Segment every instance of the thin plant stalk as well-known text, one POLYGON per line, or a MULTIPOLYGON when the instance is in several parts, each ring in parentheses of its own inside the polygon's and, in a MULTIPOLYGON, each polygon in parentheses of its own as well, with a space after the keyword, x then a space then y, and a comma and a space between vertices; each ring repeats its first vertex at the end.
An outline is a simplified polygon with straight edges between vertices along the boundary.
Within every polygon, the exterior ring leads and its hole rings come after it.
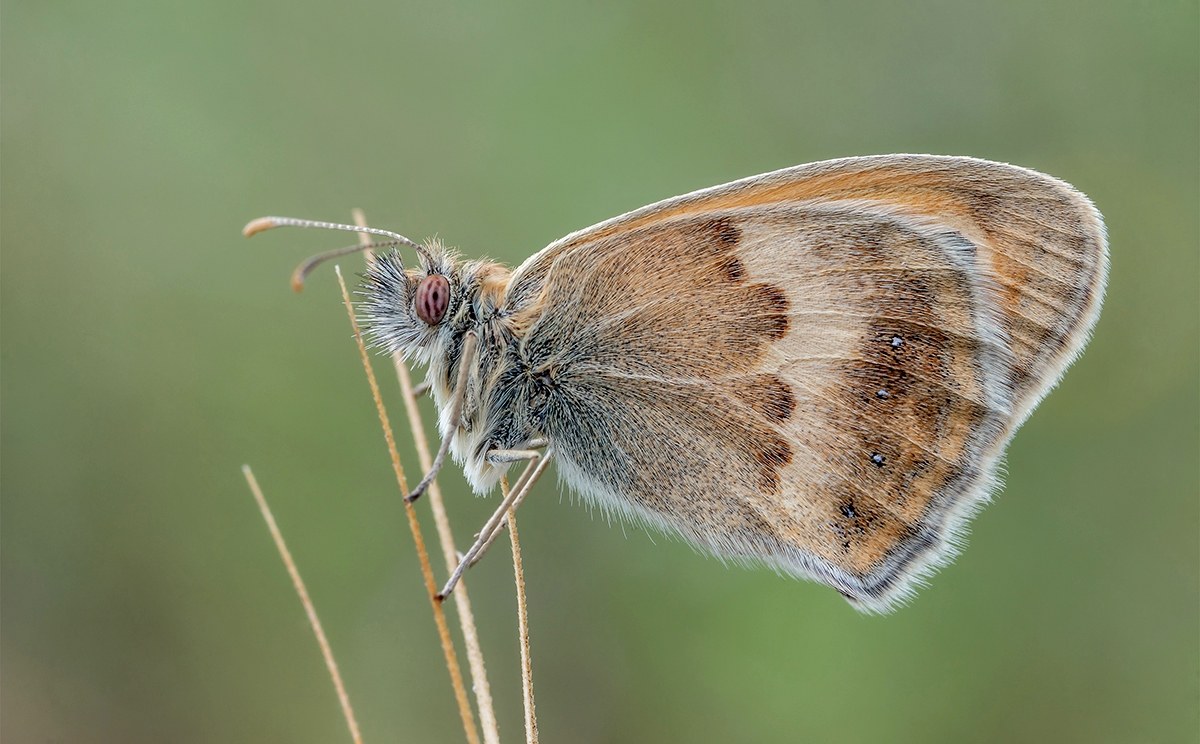
MULTIPOLYGON (((403 499, 405 512, 418 556, 424 582, 432 609, 448 671, 450 676, 465 735, 469 744, 479 744, 479 736, 464 685, 460 667, 446 620, 442 603, 436 599, 437 589, 427 551, 413 504, 403 499)), ((374 400, 394 471, 401 494, 408 494, 408 487, 393 433, 380 391, 361 333, 346 284, 339 267, 335 267, 339 285, 368 382, 374 400)))
MULTIPOLYGON (((520 646, 524 719, 527 744, 538 744, 538 729, 536 717, 529 637, 528 614, 522 561, 515 512, 510 509, 507 515, 507 523, 512 549, 518 613, 518 631, 520 646)), ((501 480, 503 490, 507 493, 508 487, 507 478, 501 480)))
POLYGON ((329 643, 304 583, 260 487, 249 465, 242 465, 243 474, 256 501, 280 556, 291 578, 295 590, 304 608, 325 662, 327 669, 336 691, 345 721, 349 729, 354 744, 363 744, 360 732, 350 701, 329 643))
MULTIPOLYGON (((453 596, 464 642, 485 744, 500 744, 498 726, 482 651, 465 582, 461 582, 453 596)), ((398 379, 412 436, 422 470, 428 472, 432 464, 431 452, 410 374, 402 355, 398 352, 391 356, 398 379)), ((452 571, 457 566, 458 556, 453 534, 438 483, 435 479, 429 486, 428 496, 447 570, 452 571)), ((356 225, 365 226, 365 216, 361 210, 355 209, 353 214, 356 225)), ((365 233, 359 233, 360 241, 368 246, 372 239, 365 233)), ((374 262, 373 251, 367 250, 367 263, 374 262)))

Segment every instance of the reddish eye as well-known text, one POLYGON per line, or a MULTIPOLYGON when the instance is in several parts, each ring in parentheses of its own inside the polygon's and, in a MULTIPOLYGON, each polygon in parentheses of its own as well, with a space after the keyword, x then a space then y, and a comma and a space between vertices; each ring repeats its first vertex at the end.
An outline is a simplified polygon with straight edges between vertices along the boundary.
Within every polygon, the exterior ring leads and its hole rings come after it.
POLYGON ((416 289, 415 305, 416 313, 421 320, 431 326, 438 324, 445 314, 448 306, 450 290, 449 283, 446 277, 438 274, 434 274, 423 278, 416 289))

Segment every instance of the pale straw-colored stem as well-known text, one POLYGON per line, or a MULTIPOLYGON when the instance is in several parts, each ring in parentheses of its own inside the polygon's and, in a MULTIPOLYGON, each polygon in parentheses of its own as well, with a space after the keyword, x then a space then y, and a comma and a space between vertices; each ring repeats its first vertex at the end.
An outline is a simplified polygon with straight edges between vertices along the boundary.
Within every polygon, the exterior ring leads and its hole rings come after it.
MULTIPOLYGON (((484 660, 466 584, 461 582, 453 598, 459 619, 480 716, 480 722, 486 744, 500 744, 499 731, 484 660)), ((427 470, 431 467, 432 461, 410 375, 399 354, 393 357, 415 440, 419 461, 423 469, 427 470)), ((451 571, 456 567, 458 554, 439 486, 435 480, 430 486, 428 495, 447 570, 451 571)))
POLYGON ((345 721, 355 744, 362 744, 362 740, 356 719, 336 662, 324 631, 304 583, 260 487, 249 465, 242 465, 243 474, 263 516, 275 545, 290 576, 295 590, 304 608, 324 659, 327 669, 336 691, 345 721))
MULTIPOLYGON (((520 647, 525 730, 527 744, 538 744, 538 730, 536 716, 531 662, 527 605, 522 562, 515 511, 511 508, 507 515, 507 524, 512 547, 514 571, 517 597, 518 621, 518 628, 520 647)), ((507 478, 503 478, 502 487, 504 491, 508 490, 507 478)))
MULTIPOLYGON (((464 685, 455 649, 450 634, 441 602, 436 599, 437 589, 428 555, 413 504, 402 499, 417 553, 424 582, 431 605, 441 644, 467 741, 471 744, 479 744, 479 737, 464 685)), ((336 272, 343 299, 353 331, 355 340, 376 407, 401 495, 408 494, 407 483, 386 410, 383 404, 379 387, 361 333, 344 279, 338 266, 336 272)))
MULTIPOLYGON (((480 717, 485 744, 500 744, 499 731, 482 651, 465 582, 461 582, 453 596, 459 619, 480 717)), ((424 472, 428 472, 432 465, 431 452, 408 368, 401 353, 397 352, 392 357, 419 462, 424 472)), ((447 570, 452 571, 457 565, 458 559, 452 531, 438 483, 435 479, 429 486, 428 496, 447 570)), ((366 225, 365 214, 356 208, 353 212, 355 223, 360 226, 366 225)), ((362 232, 359 239, 365 246, 371 243, 369 236, 362 232)), ((374 262, 373 252, 367 250, 367 261, 374 262)))

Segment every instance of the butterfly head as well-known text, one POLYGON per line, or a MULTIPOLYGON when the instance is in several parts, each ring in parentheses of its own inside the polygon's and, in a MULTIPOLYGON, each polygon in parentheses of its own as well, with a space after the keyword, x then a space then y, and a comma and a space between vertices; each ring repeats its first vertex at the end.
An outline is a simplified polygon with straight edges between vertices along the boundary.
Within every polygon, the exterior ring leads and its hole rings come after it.
POLYGON ((499 307, 510 272, 506 267, 489 261, 460 262, 454 253, 435 241, 424 243, 418 268, 405 268, 399 254, 394 251, 377 257, 363 277, 361 312, 371 344, 388 353, 399 352, 425 363, 445 355, 448 349, 457 347, 463 334, 497 317, 499 307))
POLYGON ((424 361, 449 339, 462 324, 472 299, 463 285, 461 267, 452 255, 438 243, 426 243, 418 267, 406 269, 398 252, 392 251, 378 256, 363 276, 363 285, 358 294, 363 298, 360 308, 368 337, 374 346, 388 353, 400 352, 409 357, 416 357, 424 361))
POLYGON ((511 273, 507 267, 487 260, 460 262, 456 254, 435 240, 418 243, 398 233, 362 225, 352 225, 286 217, 271 216, 253 220, 243 228, 243 234, 249 237, 269 229, 285 226, 337 230, 384 237, 387 241, 370 243, 360 240, 359 244, 323 252, 304 261, 293 271, 292 286, 300 292, 308 274, 318 265, 334 258, 369 249, 391 249, 371 262, 358 295, 365 299, 360 307, 369 338, 374 346, 388 353, 400 353, 423 363, 438 362, 444 368, 452 350, 458 351, 464 334, 503 317, 501 308, 511 273), (415 268, 405 267, 397 246, 413 249, 419 259, 415 268))

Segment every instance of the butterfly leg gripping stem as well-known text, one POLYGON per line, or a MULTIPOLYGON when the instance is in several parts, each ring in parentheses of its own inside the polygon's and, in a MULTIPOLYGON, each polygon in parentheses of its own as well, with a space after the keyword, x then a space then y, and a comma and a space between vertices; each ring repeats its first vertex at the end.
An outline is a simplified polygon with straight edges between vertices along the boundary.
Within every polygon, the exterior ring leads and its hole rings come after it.
MULTIPOLYGON (((537 457, 538 453, 532 449, 524 451, 510 451, 496 450, 491 453, 500 457, 507 456, 511 457, 520 453, 530 460, 530 464, 515 485, 512 491, 517 493, 508 511, 515 513, 544 471, 549 462, 551 454, 548 450, 539 462, 537 457)), ((499 521, 475 556, 469 559, 468 568, 478 563, 482 556, 506 526, 506 521, 499 521)), ((535 443, 543 440, 535 440, 534 446, 543 446, 535 443)))
POLYGON ((488 454, 489 460, 500 462, 513 462, 519 460, 529 460, 529 464, 498 508, 481 529, 474 544, 460 560, 458 565, 437 597, 440 601, 448 596, 467 569, 476 563, 502 530, 505 516, 510 510, 515 512, 533 486, 540 477, 551 460, 552 451, 541 453, 535 450, 494 450, 488 454))
POLYGON ((458 375, 451 402, 450 422, 451 420, 450 435, 443 438, 431 467, 414 489, 405 498, 406 502, 411 503, 421 496, 433 481, 443 465, 454 433, 460 425, 467 390, 469 371, 473 365, 477 341, 475 332, 468 332, 464 338, 460 357, 458 375))

